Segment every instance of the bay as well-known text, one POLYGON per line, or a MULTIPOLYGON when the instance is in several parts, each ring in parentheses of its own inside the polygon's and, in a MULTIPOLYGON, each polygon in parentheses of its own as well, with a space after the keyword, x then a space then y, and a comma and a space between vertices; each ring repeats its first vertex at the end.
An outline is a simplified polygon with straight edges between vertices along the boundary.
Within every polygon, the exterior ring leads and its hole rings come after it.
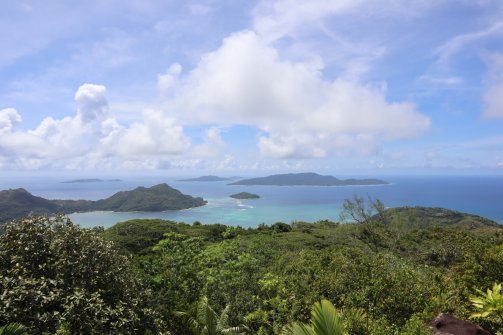
MULTIPOLYGON (((83 183, 62 183, 65 179, 54 177, 36 177, 27 176, 14 178, 0 177, 0 189, 23 187, 35 195, 50 199, 84 199, 95 200, 108 197, 118 191, 131 190, 138 186, 150 186, 164 182, 186 194, 202 197, 208 201, 207 206, 178 211, 150 212, 102 212, 76 213, 68 215, 74 222, 84 227, 102 226, 109 227, 118 222, 130 219, 147 218, 157 218, 190 223, 197 221, 207 224, 214 223, 246 227, 255 227, 262 223, 271 224, 279 221, 289 223, 296 221, 307 221, 312 222, 325 219, 338 221, 344 199, 350 198, 354 195, 379 199, 388 207, 405 206, 424 206, 441 207, 484 216, 503 224, 503 176, 394 176, 378 177, 389 181, 390 185, 329 187, 317 186, 249 186, 227 185, 228 182, 182 182, 173 177, 127 177, 120 181, 110 181, 83 183), (239 200, 230 198, 229 195, 243 191, 259 194, 261 199, 239 200)), ((365 178, 360 175, 355 178, 365 178)))

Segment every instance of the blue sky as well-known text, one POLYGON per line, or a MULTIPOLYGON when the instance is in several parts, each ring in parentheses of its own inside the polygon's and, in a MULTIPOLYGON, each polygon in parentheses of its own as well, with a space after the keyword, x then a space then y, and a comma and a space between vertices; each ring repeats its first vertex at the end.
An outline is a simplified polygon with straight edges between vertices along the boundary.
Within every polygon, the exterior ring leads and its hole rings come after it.
POLYGON ((264 171, 310 171, 357 174, 400 173, 503 173, 503 2, 496 0, 430 0, 236 1, 107 1, 80 2, 58 1, 1 1, 0 30, 0 171, 65 171, 86 173, 123 171, 202 174, 260 173, 264 171))

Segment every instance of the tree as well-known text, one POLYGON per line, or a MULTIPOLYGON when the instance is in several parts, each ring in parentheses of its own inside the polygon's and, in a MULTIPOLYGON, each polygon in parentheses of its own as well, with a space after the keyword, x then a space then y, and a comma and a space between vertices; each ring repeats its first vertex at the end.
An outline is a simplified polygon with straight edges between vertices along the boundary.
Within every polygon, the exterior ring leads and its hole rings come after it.
POLYGON ((381 223, 384 221, 385 211, 385 207, 383 203, 378 199, 374 200, 369 195, 367 201, 362 197, 354 195, 352 200, 346 198, 343 203, 343 209, 340 214, 341 221, 352 221, 361 224, 366 223, 370 223, 376 219, 378 219, 381 223))
POLYGON ((181 312, 175 313, 179 316, 186 317, 191 329, 195 334, 202 335, 217 335, 226 334, 233 335, 244 334, 247 329, 245 326, 229 326, 229 315, 230 305, 226 306, 223 311, 219 314, 212 308, 206 296, 203 296, 197 304, 196 317, 191 317, 189 313, 181 312))
POLYGON ((341 316, 339 314, 331 302, 327 300, 323 300, 314 304, 311 314, 311 320, 310 324, 294 323, 286 327, 284 333, 286 335, 346 335, 345 326, 341 316))
POLYGON ((147 329, 153 329, 152 313, 145 303, 145 294, 128 269, 129 263, 127 258, 118 254, 114 249, 112 243, 102 240, 95 231, 83 229, 73 223, 67 218, 59 216, 54 218, 42 217, 29 217, 7 224, 5 232, 0 238, 0 323, 18 322, 26 326, 30 333, 53 333, 64 326, 70 333, 100 334, 112 332, 129 333, 141 333, 147 329))

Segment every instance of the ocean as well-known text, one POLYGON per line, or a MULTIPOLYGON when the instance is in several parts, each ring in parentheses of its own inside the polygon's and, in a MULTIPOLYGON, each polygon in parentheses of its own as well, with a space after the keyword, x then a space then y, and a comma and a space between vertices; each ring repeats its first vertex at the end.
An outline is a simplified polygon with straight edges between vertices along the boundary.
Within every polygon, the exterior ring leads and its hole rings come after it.
POLYGON ((122 178, 122 181, 111 181, 84 183, 62 183, 65 179, 54 177, 0 177, 0 189, 17 188, 22 187, 35 195, 50 199, 84 199, 95 200, 107 197, 119 191, 130 190, 138 186, 150 186, 164 182, 186 194, 202 197, 208 201, 207 206, 178 211, 150 212, 129 212, 125 213, 107 212, 73 213, 69 215, 72 221, 84 227, 102 226, 106 228, 118 222, 138 218, 158 218, 190 223, 197 221, 205 224, 214 223, 246 227, 255 227, 262 223, 269 224, 280 222, 331 220, 338 221, 344 199, 350 198, 354 195, 379 199, 388 207, 405 206, 425 206, 440 207, 480 215, 503 224, 503 176, 388 176, 379 178, 389 181, 390 185, 329 187, 313 186, 243 186, 227 185, 228 182, 183 182, 171 177, 140 177, 122 178), (241 200, 231 199, 229 195, 243 191, 258 194, 260 199, 241 200))

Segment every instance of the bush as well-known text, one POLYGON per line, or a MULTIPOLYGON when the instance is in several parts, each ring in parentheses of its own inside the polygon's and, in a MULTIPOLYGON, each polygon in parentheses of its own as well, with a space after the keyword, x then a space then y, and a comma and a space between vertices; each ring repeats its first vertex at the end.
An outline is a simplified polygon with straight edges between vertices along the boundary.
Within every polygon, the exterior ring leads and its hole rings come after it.
POLYGON ((153 329, 153 318, 142 297, 146 294, 141 288, 128 269, 129 260, 115 251, 111 242, 104 241, 94 231, 82 229, 66 218, 29 217, 7 224, 4 234, 0 236, 0 324, 18 322, 28 327, 30 333, 53 333, 62 328, 71 333, 101 334, 106 333, 142 333, 148 329, 153 329))

